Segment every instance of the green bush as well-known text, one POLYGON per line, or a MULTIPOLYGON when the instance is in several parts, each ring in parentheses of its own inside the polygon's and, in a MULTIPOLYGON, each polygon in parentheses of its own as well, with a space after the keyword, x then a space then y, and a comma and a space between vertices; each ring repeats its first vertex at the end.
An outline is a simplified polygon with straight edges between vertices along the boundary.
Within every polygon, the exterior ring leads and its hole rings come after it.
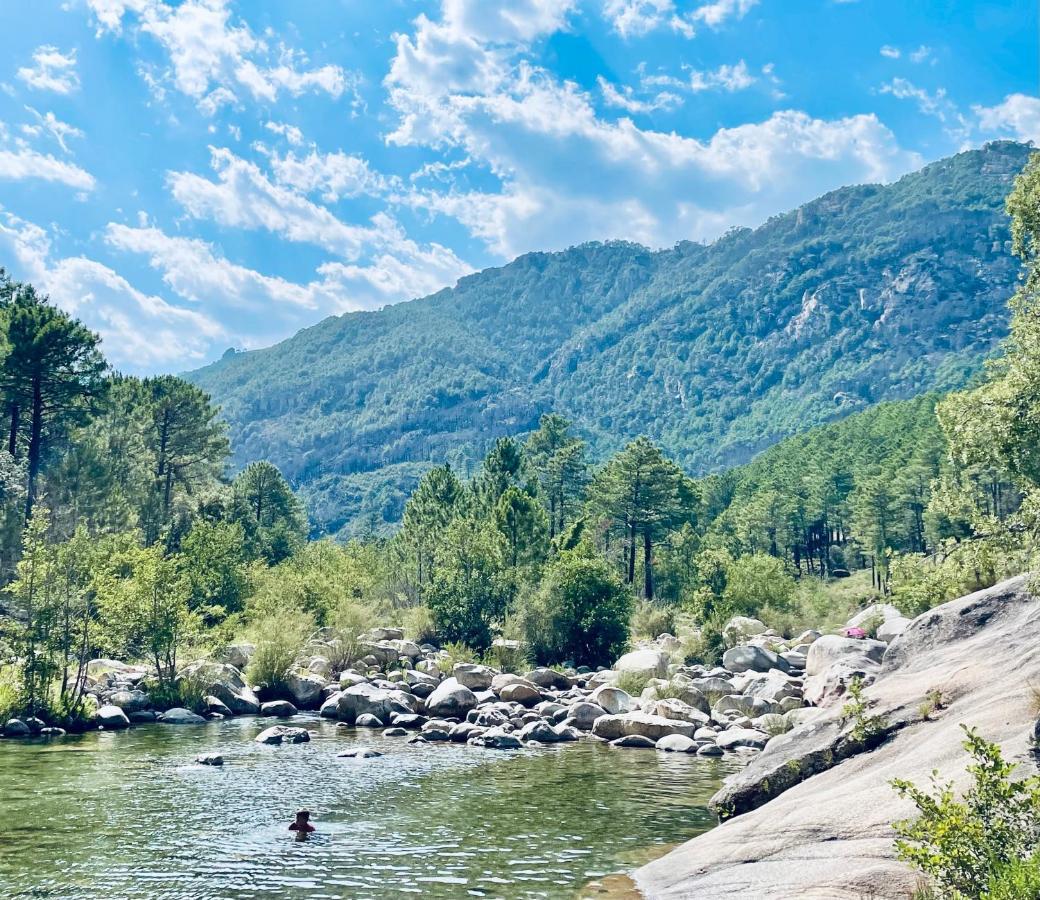
POLYGON ((456 664, 463 663, 475 664, 481 662, 478 654, 467 645, 461 642, 448 642, 443 647, 435 660, 438 668, 444 674, 450 676, 456 664))
POLYGON ((1040 850, 1026 859, 1016 859, 991 876, 987 891, 983 896, 984 900, 1021 900, 1040 897, 1040 850))
POLYGON ((0 666, 0 723, 6 722, 10 718, 16 715, 19 710, 20 692, 17 671, 14 665, 0 666))
POLYGON ((649 673, 642 672, 625 671, 620 673, 615 685, 633 697, 638 697, 648 685, 652 677, 649 673))
POLYGON ((426 605, 420 605, 406 610, 403 617, 403 628, 407 638, 419 644, 430 643, 435 645, 438 639, 435 620, 432 611, 426 605))
POLYGON ((377 618, 376 612, 359 600, 345 597, 341 599, 330 617, 330 625, 334 632, 338 650, 329 661, 332 672, 338 672, 356 662, 363 655, 360 636, 375 626, 377 618))
POLYGON ((663 604, 640 600, 635 603, 631 619, 630 630, 633 637, 653 639, 664 633, 674 634, 675 626, 675 610, 663 604))
POLYGON ((780 559, 766 554, 758 553, 735 559, 728 567, 726 573, 726 584, 723 597, 729 607, 739 614, 757 617, 765 608, 782 611, 790 607, 796 588, 796 582, 780 559))
POLYGON ((561 554, 547 569, 538 591, 522 599, 518 616, 523 638, 538 663, 545 665, 566 660, 586 666, 609 665, 623 653, 628 645, 632 599, 606 560, 585 556, 573 550, 561 554))
POLYGON ((247 672, 250 684, 263 686, 275 693, 284 689, 286 675, 295 662, 301 649, 315 629, 315 623, 312 617, 302 611, 282 610, 275 612, 255 623, 252 634, 256 649, 250 660, 247 672))
POLYGON ((905 780, 892 781, 896 792, 916 804, 918 817, 895 823, 897 855, 930 877, 937 897, 955 900, 990 897, 989 891, 1000 891, 994 896, 1004 898, 1035 897, 1032 893, 1013 893, 1017 886, 1037 881, 1036 849, 1040 843, 1040 777, 1033 776, 1020 780, 1012 779, 1015 765, 1004 760, 998 745, 983 740, 975 730, 965 727, 966 739, 963 745, 973 761, 967 766, 973 782, 960 798, 955 795, 952 783, 939 783, 937 774, 932 776, 932 791, 926 791, 905 780))
POLYGON ((684 639, 682 649, 684 660, 687 664, 699 664, 711 667, 720 664, 726 648, 726 644, 722 628, 729 617, 725 611, 720 611, 703 622, 698 633, 684 639))

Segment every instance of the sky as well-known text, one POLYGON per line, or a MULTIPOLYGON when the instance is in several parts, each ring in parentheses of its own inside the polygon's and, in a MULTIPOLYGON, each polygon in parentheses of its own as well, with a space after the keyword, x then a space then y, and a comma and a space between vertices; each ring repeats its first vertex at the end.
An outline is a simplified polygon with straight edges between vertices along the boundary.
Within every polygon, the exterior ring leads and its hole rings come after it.
POLYGON ((710 241, 734 226, 753 226, 843 184, 891 181, 929 161, 1000 137, 1040 141, 1038 4, 1021 0, 648 0, 239 0, 4 0, 0 13, 0 267, 32 283, 102 336, 104 352, 120 371, 138 374, 191 370, 234 348, 266 347, 323 318, 430 294, 473 272, 533 250, 554 250, 590 240, 627 239, 658 249, 686 239, 710 241))

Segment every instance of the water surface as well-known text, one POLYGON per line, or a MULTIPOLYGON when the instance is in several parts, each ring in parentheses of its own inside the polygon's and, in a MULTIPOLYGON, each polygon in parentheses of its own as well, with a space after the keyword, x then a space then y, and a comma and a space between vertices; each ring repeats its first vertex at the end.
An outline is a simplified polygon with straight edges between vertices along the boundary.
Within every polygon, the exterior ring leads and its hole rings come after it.
POLYGON ((505 753, 455 745, 407 745, 402 738, 383 738, 378 731, 346 729, 312 717, 291 720, 314 730, 311 743, 284 747, 257 746, 251 739, 272 721, 243 718, 197 726, 141 726, 124 733, 98 732, 49 742, 0 741, 0 896, 73 900, 239 900, 245 898, 501 897, 506 898, 571 897, 589 880, 632 869, 659 850, 703 832, 716 824, 705 804, 733 763, 652 751, 616 750, 591 742, 505 753), (310 842, 294 843, 287 828, 299 806, 311 808, 318 831, 310 842), (339 759, 336 754, 358 743, 374 747, 386 756, 367 760, 339 759), (202 767, 192 761, 201 752, 222 752, 224 768, 202 767))

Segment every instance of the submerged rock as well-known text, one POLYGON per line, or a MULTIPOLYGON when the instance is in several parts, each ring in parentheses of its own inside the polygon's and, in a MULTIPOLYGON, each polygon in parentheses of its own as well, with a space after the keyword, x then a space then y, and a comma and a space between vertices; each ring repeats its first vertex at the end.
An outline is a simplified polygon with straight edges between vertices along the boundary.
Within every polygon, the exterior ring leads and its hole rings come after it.
POLYGON ((273 745, 290 744, 296 744, 310 741, 310 732, 303 728, 278 725, 266 729, 255 737, 254 741, 261 744, 273 745))

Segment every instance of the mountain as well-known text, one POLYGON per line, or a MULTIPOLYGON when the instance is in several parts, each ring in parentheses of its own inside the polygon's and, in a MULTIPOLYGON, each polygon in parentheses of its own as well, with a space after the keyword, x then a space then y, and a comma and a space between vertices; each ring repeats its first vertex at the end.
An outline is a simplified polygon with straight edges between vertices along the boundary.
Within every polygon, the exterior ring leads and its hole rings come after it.
POLYGON ((741 463, 783 438, 875 403, 960 386, 1007 333, 1007 301, 1018 277, 1003 202, 1031 149, 1013 142, 998 142, 931 164, 891 185, 862 185, 833 191, 756 229, 735 229, 709 245, 687 242, 656 252, 631 243, 591 243, 552 253, 533 253, 462 279, 452 290, 382 309, 330 318, 269 349, 235 353, 186 376, 214 396, 230 424, 236 462, 267 457, 302 491, 317 529, 347 535, 386 527, 400 517, 406 495, 428 464, 445 461, 468 473, 498 435, 524 433, 550 408, 574 419, 600 458, 640 433, 656 439, 693 475, 741 463))

